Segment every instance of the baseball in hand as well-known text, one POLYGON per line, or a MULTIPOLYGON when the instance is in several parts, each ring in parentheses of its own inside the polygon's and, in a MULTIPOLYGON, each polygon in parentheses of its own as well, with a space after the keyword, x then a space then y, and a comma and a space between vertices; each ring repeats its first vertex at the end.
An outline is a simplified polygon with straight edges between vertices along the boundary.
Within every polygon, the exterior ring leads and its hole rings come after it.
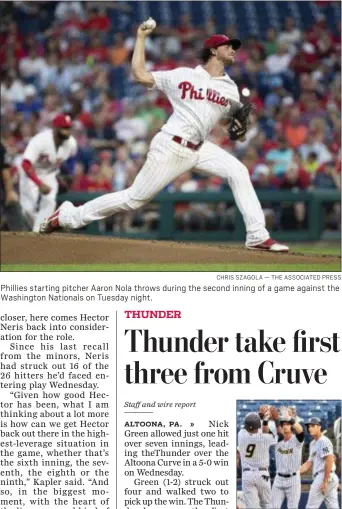
POLYGON ((149 29, 153 30, 156 26, 156 21, 152 18, 151 17, 143 23, 145 29, 149 29))

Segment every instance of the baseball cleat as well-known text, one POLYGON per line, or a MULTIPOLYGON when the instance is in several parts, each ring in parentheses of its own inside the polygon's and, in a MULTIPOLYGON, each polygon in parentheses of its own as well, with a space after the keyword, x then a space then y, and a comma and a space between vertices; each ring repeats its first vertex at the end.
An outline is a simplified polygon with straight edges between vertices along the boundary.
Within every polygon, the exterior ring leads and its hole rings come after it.
POLYGON ((250 250, 268 251, 277 252, 287 252, 289 251, 289 247, 287 245, 281 244, 274 240, 270 238, 269 239, 260 244, 253 246, 245 246, 250 250))
POLYGON ((59 209, 57 209, 51 216, 47 218, 40 224, 39 233, 42 234, 49 234, 62 229, 61 228, 61 227, 58 220, 59 213, 59 209))

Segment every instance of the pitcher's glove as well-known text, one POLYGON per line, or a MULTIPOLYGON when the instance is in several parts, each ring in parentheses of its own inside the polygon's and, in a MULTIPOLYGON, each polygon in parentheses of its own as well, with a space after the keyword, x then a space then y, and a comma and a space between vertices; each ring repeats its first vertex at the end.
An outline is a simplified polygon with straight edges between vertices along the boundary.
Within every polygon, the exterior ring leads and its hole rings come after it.
POLYGON ((255 107, 252 103, 246 102, 231 118, 228 129, 228 135, 231 140, 235 141, 244 136, 248 129, 250 121, 249 120, 249 116, 251 112, 255 107))

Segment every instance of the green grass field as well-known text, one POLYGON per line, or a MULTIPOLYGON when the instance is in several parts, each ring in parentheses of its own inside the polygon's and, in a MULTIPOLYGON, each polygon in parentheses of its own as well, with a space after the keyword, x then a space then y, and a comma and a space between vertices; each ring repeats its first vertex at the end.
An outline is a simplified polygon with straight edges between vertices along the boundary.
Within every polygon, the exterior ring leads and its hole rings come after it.
MULTIPOLYGON (((320 264, 309 264, 305 263, 289 264, 285 264, 281 263, 281 255, 279 255, 279 264, 250 264, 246 263, 240 264, 233 263, 227 264, 75 264, 54 265, 46 264, 39 264, 35 265, 31 264, 2 265, 1 270, 4 272, 169 272, 228 272, 302 272, 341 272, 341 263, 333 263, 329 262, 320 264)), ((335 244, 319 245, 295 245, 291 246, 293 253, 322 255, 333 256, 340 256, 341 252, 340 246, 335 244)))
POLYGON ((317 243, 319 244, 291 244, 291 251, 295 253, 310 254, 315 254, 335 256, 341 256, 341 247, 338 243, 330 244, 323 244, 317 243))
POLYGON ((121 264, 113 265, 105 264, 99 265, 95 264, 91 265, 5 265, 1 268, 3 272, 203 272, 263 272, 332 272, 340 272, 340 264, 315 264, 311 265, 299 264, 274 264, 270 265, 258 264, 193 264, 189 265, 185 264, 169 264, 165 265, 159 264, 121 264))

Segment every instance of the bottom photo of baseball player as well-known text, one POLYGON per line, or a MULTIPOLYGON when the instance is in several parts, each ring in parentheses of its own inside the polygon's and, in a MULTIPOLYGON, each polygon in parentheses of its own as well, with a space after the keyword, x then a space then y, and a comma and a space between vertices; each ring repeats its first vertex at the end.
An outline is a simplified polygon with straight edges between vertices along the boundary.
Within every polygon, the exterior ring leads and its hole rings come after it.
POLYGON ((250 400, 237 400, 237 509, 341 509, 341 400, 274 400, 270 401, 250 400))

